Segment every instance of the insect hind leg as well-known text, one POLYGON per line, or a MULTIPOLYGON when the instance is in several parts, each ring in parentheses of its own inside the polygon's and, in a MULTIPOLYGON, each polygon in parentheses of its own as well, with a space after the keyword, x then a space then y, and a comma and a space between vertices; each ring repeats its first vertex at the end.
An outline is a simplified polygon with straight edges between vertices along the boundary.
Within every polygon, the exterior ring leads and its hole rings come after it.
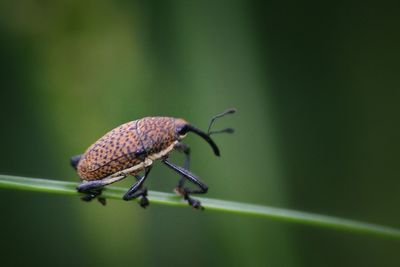
POLYGON ((86 194, 80 198, 84 201, 89 202, 96 197, 102 205, 106 205, 106 199, 100 196, 103 190, 104 186, 115 182, 123 179, 127 176, 124 174, 119 175, 121 176, 110 176, 101 180, 87 181, 82 182, 82 183, 76 188, 78 192, 86 194))
POLYGON ((102 192, 103 188, 98 188, 100 189, 92 189, 89 191, 81 192, 84 193, 85 193, 85 195, 81 197, 81 200, 88 202, 90 202, 92 199, 97 198, 99 202, 103 205, 106 205, 106 199, 104 197, 100 197, 100 196, 102 192))
POLYGON ((77 191, 81 193, 84 193, 85 195, 81 197, 81 200, 88 202, 97 197, 98 201, 103 205, 106 205, 106 199, 99 196, 102 194, 103 187, 99 181, 92 181, 90 182, 85 182, 81 184, 77 187, 77 191))

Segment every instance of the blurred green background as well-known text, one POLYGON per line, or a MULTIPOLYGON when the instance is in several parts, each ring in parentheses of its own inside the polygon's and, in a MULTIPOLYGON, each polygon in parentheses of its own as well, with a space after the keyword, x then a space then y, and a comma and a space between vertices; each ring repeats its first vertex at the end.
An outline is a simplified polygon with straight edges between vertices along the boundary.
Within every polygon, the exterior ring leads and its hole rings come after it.
MULTIPOLYGON (((72 181, 78 181, 78 177, 69 164, 69 157, 82 152, 93 142, 109 130, 124 122, 151 115, 182 117, 205 130, 211 116, 229 107, 237 107, 238 113, 217 123, 218 127, 236 127, 235 135, 214 136, 222 152, 222 158, 214 157, 208 145, 197 137, 189 136, 185 141, 193 147, 192 168, 210 187, 208 197, 296 209, 400 227, 399 201, 400 97, 400 19, 398 7, 380 2, 337 1, 330 3, 318 1, 253 2, 249 1, 6 1, 0 1, 0 108, 1 138, 0 173, 72 181)), ((135 202, 110 201, 106 207, 93 203, 82 203, 79 198, 26 192, 0 190, 1 221, 0 266, 400 266, 399 242, 385 239, 235 215, 154 205, 143 211, 135 202)), ((179 177, 160 164, 156 164, 146 185, 151 189, 171 192, 179 177)), ((174 162, 182 162, 182 155, 173 155, 174 162)), ((128 187, 134 180, 130 179, 118 185, 128 187)))

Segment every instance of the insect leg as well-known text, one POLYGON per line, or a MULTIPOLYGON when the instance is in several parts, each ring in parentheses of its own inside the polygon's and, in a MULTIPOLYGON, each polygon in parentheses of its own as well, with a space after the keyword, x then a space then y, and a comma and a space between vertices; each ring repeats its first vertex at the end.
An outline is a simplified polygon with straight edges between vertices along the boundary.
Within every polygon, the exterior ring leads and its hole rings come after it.
POLYGON ((115 182, 125 178, 127 176, 123 174, 124 175, 117 176, 115 177, 111 176, 107 178, 101 179, 103 180, 86 181, 82 183, 76 188, 78 192, 87 194, 81 198, 83 201, 87 201, 88 202, 97 197, 98 201, 103 205, 107 204, 106 203, 106 199, 98 196, 102 195, 101 194, 104 186, 115 182))
POLYGON ((129 189, 123 197, 124 200, 128 200, 136 198, 140 196, 141 196, 140 205, 140 206, 144 208, 149 205, 149 202, 147 198, 147 189, 143 187, 144 182, 146 179, 152 167, 148 166, 145 170, 145 174, 142 176, 135 176, 138 181, 129 189))
POLYGON ((85 193, 85 196, 81 197, 82 200, 88 202, 97 197, 98 197, 98 201, 103 205, 107 204, 105 198, 99 197, 102 193, 103 187, 99 181, 92 181, 90 182, 83 183, 77 187, 77 191, 83 193, 85 193))
MULTIPOLYGON (((184 153, 185 157, 184 165, 184 169, 189 170, 190 162, 190 149, 189 145, 182 143, 178 143, 175 145, 175 149, 180 152, 184 153)), ((183 195, 183 189, 184 183, 186 179, 184 175, 182 175, 180 179, 176 188, 175 187, 175 192, 180 195, 183 195)))
POLYGON ((97 199, 102 205, 106 205, 106 199, 104 197, 100 197, 101 194, 103 189, 101 188, 97 189, 91 189, 90 191, 86 191, 85 193, 86 195, 80 198, 84 201, 89 202, 93 199, 97 197, 97 199))
POLYGON ((197 200, 190 197, 190 194, 203 194, 207 193, 208 189, 208 186, 202 182, 199 178, 189 171, 170 162, 166 159, 163 159, 163 162, 169 167, 182 175, 187 179, 198 187, 199 188, 194 190, 184 187, 183 189, 183 193, 185 200, 187 200, 189 204, 193 207, 197 209, 204 209, 201 205, 200 201, 197 200))

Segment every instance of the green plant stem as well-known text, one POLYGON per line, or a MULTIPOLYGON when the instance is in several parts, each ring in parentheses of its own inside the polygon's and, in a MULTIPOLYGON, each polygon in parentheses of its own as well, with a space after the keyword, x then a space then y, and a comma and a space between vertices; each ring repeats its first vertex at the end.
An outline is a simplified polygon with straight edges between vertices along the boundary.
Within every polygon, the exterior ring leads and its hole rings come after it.
MULTIPOLYGON (((242 215, 263 217, 277 220, 327 228, 343 231, 354 232, 392 238, 400 240, 400 230, 394 228, 335 217, 279 208, 250 204, 206 198, 198 198, 206 209, 215 211, 239 214, 242 215)), ((43 192, 77 196, 81 195, 75 189, 78 183, 41 179, 12 176, 4 175, 0 175, 0 188, 43 192)), ((154 204, 160 204, 174 206, 183 206, 187 207, 187 204, 179 197, 172 194, 159 192, 149 191, 149 200, 154 204)), ((117 187, 109 187, 105 189, 102 196, 109 199, 121 199, 126 189, 117 187)))

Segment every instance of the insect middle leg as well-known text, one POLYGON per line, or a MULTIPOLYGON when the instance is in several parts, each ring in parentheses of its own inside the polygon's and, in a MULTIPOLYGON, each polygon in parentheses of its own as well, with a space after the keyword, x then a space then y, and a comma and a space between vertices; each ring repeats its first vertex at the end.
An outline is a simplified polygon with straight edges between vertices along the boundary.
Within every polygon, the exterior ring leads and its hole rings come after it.
POLYGON ((145 168, 145 174, 142 176, 134 175, 137 180, 137 181, 126 193, 123 197, 123 199, 127 201, 141 196, 141 199, 139 203, 141 207, 146 208, 149 204, 149 202, 147 196, 147 188, 143 188, 144 181, 145 181, 152 167, 150 166, 149 166, 145 168))
MULTIPOLYGON (((184 166, 183 168, 187 170, 189 170, 190 164, 190 149, 189 145, 182 143, 178 143, 175 145, 175 149, 180 152, 184 153, 185 157, 184 166)), ((175 190, 176 193, 183 196, 184 194, 183 188, 186 180, 186 176, 182 175, 175 190)))
POLYGON ((188 180, 197 186, 198 186, 198 189, 192 189, 185 187, 182 188, 182 192, 185 200, 187 200, 189 205, 197 209, 204 209, 201 205, 200 201, 192 198, 191 199, 190 194, 203 194, 207 193, 208 189, 208 186, 202 182, 199 178, 189 171, 172 163, 167 160, 169 159, 163 159, 163 162, 169 167, 185 177, 188 180))

